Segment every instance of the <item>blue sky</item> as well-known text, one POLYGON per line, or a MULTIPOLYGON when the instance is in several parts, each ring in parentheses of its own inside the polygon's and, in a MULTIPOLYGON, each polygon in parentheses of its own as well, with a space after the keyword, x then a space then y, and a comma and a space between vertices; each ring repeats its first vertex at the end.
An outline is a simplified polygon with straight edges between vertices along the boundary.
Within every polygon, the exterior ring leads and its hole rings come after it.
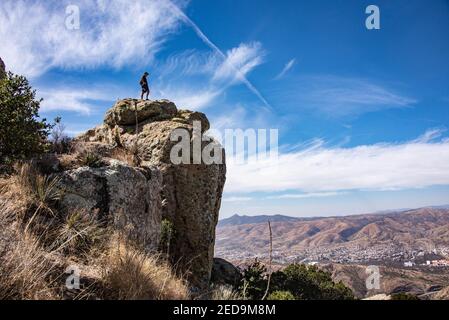
POLYGON ((449 204, 449 30, 449 0, 344 1, 330 0, 306 1, 272 1, 264 0, 224 1, 195 0, 187 1, 150 0, 144 1, 6 1, 0 5, 0 54, 10 70, 27 76, 44 99, 41 115, 50 118, 62 116, 68 132, 74 135, 101 123, 104 113, 118 98, 137 97, 139 93, 138 79, 145 69, 149 71, 153 98, 167 98, 175 101, 179 107, 206 112, 216 130, 247 128, 279 130, 279 156, 275 163, 229 165, 221 216, 226 217, 235 213, 244 214, 336 215, 432 205, 449 204), (367 30, 365 8, 372 3, 380 8, 380 30, 367 30), (68 30, 65 25, 66 7, 70 4, 80 8, 80 30, 68 30))

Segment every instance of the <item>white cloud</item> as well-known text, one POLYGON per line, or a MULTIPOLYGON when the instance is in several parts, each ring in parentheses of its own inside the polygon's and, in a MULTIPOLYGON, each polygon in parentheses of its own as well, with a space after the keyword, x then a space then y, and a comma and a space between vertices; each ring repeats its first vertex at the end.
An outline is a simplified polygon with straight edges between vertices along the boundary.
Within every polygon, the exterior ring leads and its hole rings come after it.
MULTIPOLYGON (((199 27, 196 23, 192 20, 181 10, 174 4, 172 4, 172 10, 177 13, 178 17, 182 20, 193 29, 199 38, 223 60, 226 61, 228 57, 199 27)), ((238 66, 231 65, 229 66, 234 68, 235 78, 240 79, 253 94, 270 110, 272 109, 271 105, 268 102, 256 87, 248 80, 244 72, 245 70, 238 69, 238 66)), ((249 64, 247 67, 251 67, 249 64)))
POLYGON ((211 104, 222 92, 220 89, 216 89, 212 88, 208 89, 188 88, 182 88, 172 89, 169 87, 162 89, 160 89, 158 93, 161 97, 168 98, 176 104, 180 108, 187 108, 191 110, 200 110, 210 106, 211 104))
POLYGON ((174 89, 172 85, 174 79, 170 78, 170 85, 158 89, 161 95, 169 98, 181 106, 185 106, 196 110, 203 109, 210 106, 213 101, 229 87, 245 81, 247 74, 263 62, 264 52, 260 43, 242 43, 237 47, 232 49, 227 52, 224 60, 215 52, 211 54, 193 50, 189 50, 169 57, 165 63, 160 67, 162 72, 166 75, 170 74, 185 75, 205 75, 211 78, 206 88, 193 85, 188 88, 183 83, 183 87, 174 89))
POLYGON ((414 142, 419 143, 427 143, 439 138, 448 130, 444 128, 435 128, 433 129, 427 130, 424 134, 417 138, 414 142))
POLYGON ((288 103, 293 100, 299 108, 332 117, 339 117, 356 116, 366 113, 395 108, 407 108, 413 106, 418 100, 401 94, 390 88, 388 84, 377 84, 370 80, 354 78, 350 78, 334 76, 303 76, 294 81, 292 81, 288 90, 283 92, 280 98, 285 100, 288 103))
POLYGON ((178 15, 171 8, 169 0, 145 0, 132 2, 123 0, 97 1, 80 0, 70 1, 3 0, 0 9, 0 36, 2 43, 0 50, 0 55, 10 69, 14 72, 31 77, 39 76, 51 68, 56 67, 69 69, 105 66, 119 68, 127 64, 147 64, 153 60, 155 53, 159 50, 167 35, 176 30, 179 23, 178 15), (65 9, 68 4, 79 6, 80 10, 81 22, 79 30, 68 30, 65 25, 66 13, 65 9))
POLYGON ((223 200, 225 202, 237 202, 250 201, 254 199, 250 197, 243 197, 236 196, 232 197, 224 197, 223 200))
POLYGON ((313 198, 330 197, 342 195, 346 194, 346 192, 319 192, 315 193, 311 193, 293 194, 284 194, 275 196, 271 196, 267 198, 269 199, 294 199, 313 198))
POLYGON ((285 76, 286 73, 295 65, 296 61, 296 59, 292 59, 285 65, 283 69, 275 78, 275 80, 278 80, 285 76))
POLYGON ((92 102, 112 102, 116 99, 111 94, 112 91, 116 95, 120 90, 114 87, 92 88, 66 87, 61 88, 42 88, 38 93, 39 98, 43 98, 40 111, 44 113, 52 111, 69 111, 89 115, 94 111, 95 106, 92 102))
POLYGON ((347 148, 318 145, 301 150, 280 153, 278 159, 266 159, 260 160, 250 159, 246 164, 238 164, 228 160, 226 192, 235 192, 244 193, 261 191, 266 192, 277 192, 294 190, 301 193, 334 192, 349 190, 377 190, 417 188, 439 185, 449 185, 449 138, 436 141, 415 140, 396 144, 384 143, 347 148))
POLYGON ((261 44, 257 42, 247 44, 243 43, 237 47, 230 50, 226 53, 226 58, 216 70, 213 76, 213 80, 218 81, 232 82, 237 81, 243 81, 248 73, 263 62, 263 57, 264 53, 261 44))

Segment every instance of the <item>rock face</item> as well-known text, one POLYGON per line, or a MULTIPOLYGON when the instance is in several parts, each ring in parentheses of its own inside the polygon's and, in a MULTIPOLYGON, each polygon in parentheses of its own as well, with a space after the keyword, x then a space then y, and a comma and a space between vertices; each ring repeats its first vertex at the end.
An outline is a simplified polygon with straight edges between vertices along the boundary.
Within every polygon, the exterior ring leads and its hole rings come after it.
POLYGON ((110 161, 110 163, 100 168, 81 167, 77 169, 64 171, 59 175, 61 187, 64 191, 64 196, 61 202, 62 207, 69 211, 80 210, 87 212, 97 212, 98 220, 107 222, 126 236, 142 244, 149 252, 157 249, 160 237, 161 215, 161 206, 160 193, 162 186, 162 180, 159 170, 150 168, 144 169, 134 168, 117 161, 110 161))
POLYGON ((229 285, 234 287, 238 286, 242 278, 242 275, 239 269, 229 262, 223 259, 219 258, 214 258, 214 260, 211 277, 211 282, 215 284, 224 285, 229 285))
POLYGON ((172 260, 183 271, 190 273, 189 279, 194 287, 205 288, 209 283, 213 260, 215 237, 215 229, 218 219, 222 193, 225 181, 226 169, 224 162, 224 151, 218 143, 212 140, 206 142, 198 135, 209 129, 209 121, 203 113, 182 110, 178 111, 174 103, 167 100, 149 101, 126 99, 117 102, 113 108, 106 113, 104 124, 87 132, 78 138, 79 141, 100 143, 114 147, 119 147, 136 152, 141 161, 139 165, 143 168, 156 168, 161 171, 162 181, 162 217, 169 220, 174 225, 174 234, 170 243, 170 255, 172 260), (196 141, 203 147, 207 146, 216 148, 221 154, 223 164, 207 164, 202 161, 196 164, 174 164, 170 159, 171 150, 178 142, 171 141, 170 136, 174 129, 185 129, 191 138, 192 146, 196 141), (201 127, 201 132, 194 131, 193 125, 195 120, 201 127))
POLYGON ((4 77, 6 73, 5 65, 2 59, 0 57, 0 79, 4 77))
POLYGON ((167 120, 173 118, 177 113, 177 109, 174 103, 167 100, 153 101, 149 103, 146 101, 140 101, 132 99, 125 99, 117 102, 115 106, 106 113, 105 124, 110 126, 121 125, 135 125, 137 116, 137 122, 167 120))

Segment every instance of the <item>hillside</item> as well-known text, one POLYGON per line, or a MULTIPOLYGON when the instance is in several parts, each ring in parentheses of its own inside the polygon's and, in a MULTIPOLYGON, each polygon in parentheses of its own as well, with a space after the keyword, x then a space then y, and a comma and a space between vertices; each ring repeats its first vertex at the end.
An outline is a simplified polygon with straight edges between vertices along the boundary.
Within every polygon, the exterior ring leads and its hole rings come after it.
POLYGON ((328 264, 322 267, 331 273, 335 281, 341 281, 351 288, 357 297, 362 298, 372 296, 376 294, 383 293, 389 295, 404 292, 419 296, 422 299, 446 299, 447 289, 440 290, 449 284, 449 273, 445 270, 433 270, 429 272, 415 268, 413 269, 397 268, 382 266, 380 268, 380 289, 368 291, 365 284, 367 275, 366 272, 366 266, 356 265, 328 264))
MULTIPOLYGON (((445 252, 449 246, 449 209, 441 208, 424 208, 395 213, 373 214, 339 217, 322 218, 306 221, 301 220, 293 221, 272 221, 273 237, 273 249, 278 260, 327 260, 337 262, 360 262, 372 260, 387 260, 397 254, 402 252, 402 259, 410 259, 409 255, 413 255, 413 251, 431 252, 434 248, 439 248, 445 252)), ((217 231, 216 254, 230 259, 243 258, 266 255, 268 247, 268 231, 266 221, 248 224, 228 225, 219 224, 217 231)))

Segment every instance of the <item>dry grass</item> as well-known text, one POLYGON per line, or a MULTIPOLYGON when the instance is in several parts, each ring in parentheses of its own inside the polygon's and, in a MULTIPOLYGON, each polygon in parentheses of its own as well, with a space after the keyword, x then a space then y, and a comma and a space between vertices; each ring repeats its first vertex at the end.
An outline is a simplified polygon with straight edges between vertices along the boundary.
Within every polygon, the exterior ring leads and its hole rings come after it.
POLYGON ((111 154, 111 158, 118 160, 131 166, 134 166, 136 162, 135 161, 135 157, 131 152, 126 149, 122 147, 118 147, 113 150, 111 154))
POLYGON ((112 240, 110 249, 105 258, 105 268, 103 274, 102 280, 106 289, 106 299, 133 300, 184 300, 189 299, 188 287, 185 281, 174 274, 170 266, 158 256, 146 254, 121 240, 112 240))
POLYGON ((0 300, 49 300, 60 299, 54 275, 56 273, 55 266, 47 257, 46 252, 41 249, 38 240, 32 236, 28 235, 22 235, 11 249, 2 256, 0 266, 0 300))
POLYGON ((92 254, 92 249, 96 247, 101 247, 105 240, 106 239, 107 229, 99 224, 94 214, 90 214, 87 212, 81 210, 80 211, 70 212, 62 221, 61 220, 55 233, 55 239, 54 243, 58 246, 53 250, 57 251, 61 250, 65 253, 75 255, 85 255, 92 254))
POLYGON ((146 300, 190 299, 186 281, 174 273, 168 263, 158 255, 150 255, 116 236, 110 236, 106 225, 98 222, 94 213, 88 212, 74 212, 67 214, 58 211, 58 201, 64 195, 58 188, 58 180, 41 175, 31 165, 22 165, 15 176, 0 180, 0 299, 57 299, 68 298, 146 300), (80 276, 86 290, 67 296, 67 291, 61 278, 65 276, 61 266, 70 265, 74 261, 81 263, 87 274, 80 276))
POLYGON ((231 287, 223 285, 219 285, 219 286, 212 288, 211 300, 243 300, 243 297, 231 287))
POLYGON ((60 200, 64 193, 58 188, 59 178, 52 178, 40 174, 32 164, 25 163, 18 166, 17 170, 17 174, 10 178, 5 180, 0 183, 0 191, 4 198, 8 199, 14 204, 16 213, 22 218, 29 218, 28 224, 31 224, 37 215, 56 216, 55 212, 53 208, 56 202, 60 200))

